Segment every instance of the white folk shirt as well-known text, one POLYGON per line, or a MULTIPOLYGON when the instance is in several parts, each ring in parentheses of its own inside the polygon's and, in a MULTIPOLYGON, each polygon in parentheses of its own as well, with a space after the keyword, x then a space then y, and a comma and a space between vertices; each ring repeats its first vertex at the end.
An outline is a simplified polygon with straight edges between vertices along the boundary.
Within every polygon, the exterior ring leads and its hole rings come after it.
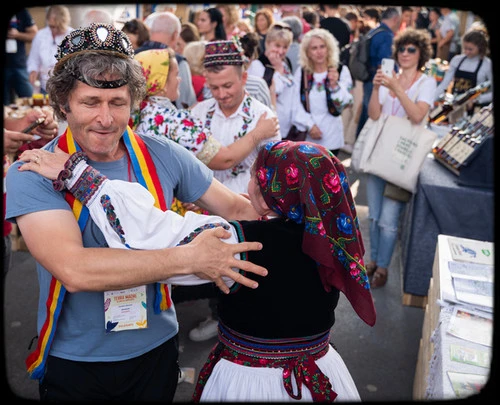
MULTIPOLYGON (((322 139, 312 139, 308 133, 306 140, 321 145, 330 150, 334 150, 339 149, 344 146, 344 129, 342 115, 334 116, 329 113, 326 98, 326 91, 324 87, 324 82, 327 76, 327 71, 320 73, 313 73, 313 85, 309 94, 309 99, 310 113, 306 112, 300 100, 300 91, 302 68, 298 67, 294 75, 294 93, 292 98, 293 106, 293 123, 301 130, 303 126, 309 130, 315 125, 322 131, 322 139)), ((352 80, 348 68, 343 66, 338 83, 337 89, 330 95, 336 104, 338 112, 342 112, 345 108, 353 105, 353 97, 351 93, 352 85, 352 80)))
POLYGON ((73 27, 69 27, 63 34, 53 37, 50 29, 48 26, 39 30, 36 34, 32 42, 30 51, 27 60, 27 72, 38 71, 42 89, 46 90, 46 84, 48 80, 50 72, 57 62, 56 55, 58 47, 61 42, 69 33, 73 31, 73 27))
MULTIPOLYGON (((86 204, 92 218, 104 235, 109 247, 114 248, 142 250, 147 250, 178 246, 189 242, 198 234, 204 230, 216 226, 225 226, 231 233, 230 239, 222 239, 225 243, 234 244, 239 243, 236 229, 223 218, 213 215, 200 215, 188 210, 183 217, 171 210, 164 211, 154 206, 155 200, 151 193, 139 183, 105 179, 86 204), (102 201, 102 196, 107 196, 110 206, 106 208, 102 201)), ((210 280, 200 279, 195 274, 174 276, 158 282, 170 284, 188 286, 208 283, 210 280)), ((89 164, 80 162, 74 173, 82 173, 89 164)), ((229 288, 235 283, 230 277, 222 276, 224 281, 229 288)), ((73 175, 70 181, 74 184, 80 177, 73 175)), ((240 259, 240 254, 235 254, 235 259, 240 259)), ((240 269, 233 268, 237 273, 240 269)))
MULTIPOLYGON (((227 117, 224 115, 215 99, 210 99, 202 101, 192 108, 192 114, 196 117, 204 120, 206 128, 210 127, 210 131, 213 137, 220 141, 222 145, 228 146, 254 129, 259 119, 264 112, 267 112, 267 118, 276 116, 271 109, 247 94, 246 93, 244 99, 236 111, 231 116, 227 117)), ((247 193, 251 167, 257 156, 260 146, 270 141, 276 141, 281 139, 281 135, 275 135, 260 142, 244 160, 232 168, 223 170, 214 170, 214 177, 233 191, 237 193, 247 193)))

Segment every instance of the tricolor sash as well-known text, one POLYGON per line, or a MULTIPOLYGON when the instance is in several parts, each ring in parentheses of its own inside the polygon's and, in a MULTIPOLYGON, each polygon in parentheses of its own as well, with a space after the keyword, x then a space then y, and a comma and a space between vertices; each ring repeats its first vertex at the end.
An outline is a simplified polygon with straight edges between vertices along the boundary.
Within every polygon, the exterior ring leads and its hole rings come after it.
MULTIPOLYGON (((47 358, 52 343, 66 290, 59 280, 52 276, 46 307, 46 314, 45 321, 40 331, 36 350, 29 355, 26 360, 26 366, 31 378, 41 380, 43 377, 47 358)), ((168 210, 165 199, 154 163, 143 140, 128 127, 122 137, 128 153, 134 172, 139 183, 149 190, 155 200, 155 206, 164 211, 168 210)), ((70 193, 66 192, 64 197, 71 207, 82 233, 89 218, 89 210, 70 193)), ((154 310, 156 314, 168 309, 172 303, 167 284, 156 283, 155 287, 154 310)), ((69 126, 66 131, 58 141, 59 148, 68 153, 72 154, 82 149, 74 140, 69 126)))

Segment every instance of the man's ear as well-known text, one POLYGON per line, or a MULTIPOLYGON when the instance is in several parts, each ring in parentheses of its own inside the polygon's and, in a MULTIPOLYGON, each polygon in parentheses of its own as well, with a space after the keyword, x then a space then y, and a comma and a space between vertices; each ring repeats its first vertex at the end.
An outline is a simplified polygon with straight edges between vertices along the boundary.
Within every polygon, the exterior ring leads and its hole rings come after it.
POLYGON ((243 71, 242 74, 242 81, 245 86, 247 81, 248 75, 247 71, 243 71))

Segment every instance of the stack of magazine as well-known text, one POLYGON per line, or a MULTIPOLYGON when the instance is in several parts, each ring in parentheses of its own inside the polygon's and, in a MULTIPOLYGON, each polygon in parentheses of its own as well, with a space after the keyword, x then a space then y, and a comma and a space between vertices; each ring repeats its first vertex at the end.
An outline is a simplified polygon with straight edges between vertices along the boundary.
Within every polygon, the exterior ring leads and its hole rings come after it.
MULTIPOLYGON (((441 281, 447 280, 446 285, 441 285, 441 289, 448 289, 448 293, 442 297, 445 301, 440 316, 440 326, 435 332, 433 338, 436 350, 442 352, 442 358, 430 365, 439 380, 448 377, 455 397, 464 398, 480 392, 488 380, 491 360, 493 329, 494 271, 494 244, 490 242, 446 236, 449 253, 447 257, 447 268, 443 269, 446 277, 440 277, 441 281)), ((428 392, 430 396, 436 398, 437 391, 433 393, 428 392)), ((445 391, 437 395, 447 396, 445 391)), ((434 380, 434 390, 438 384, 434 380)))
POLYGON ((492 312, 493 308, 494 288, 494 250, 493 243, 489 242, 466 239, 461 238, 449 237, 448 241, 451 253, 452 260, 448 262, 448 266, 452 279, 455 294, 457 301, 476 307, 481 310, 488 312, 492 312))

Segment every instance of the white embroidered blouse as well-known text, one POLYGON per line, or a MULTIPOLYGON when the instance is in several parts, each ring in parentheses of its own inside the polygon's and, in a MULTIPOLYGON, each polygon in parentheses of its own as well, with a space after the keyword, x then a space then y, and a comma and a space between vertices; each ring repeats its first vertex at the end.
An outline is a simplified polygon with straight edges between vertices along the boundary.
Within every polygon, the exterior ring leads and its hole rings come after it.
MULTIPOLYGON (((210 99, 202 101, 192 108, 192 115, 204 122, 205 129, 223 145, 228 146, 254 129, 260 116, 267 111, 267 118, 276 116, 272 110, 246 93, 242 102, 236 111, 231 116, 227 117, 224 115, 215 99, 210 99)), ((231 169, 219 170, 214 170, 214 176, 220 181, 233 191, 239 193, 246 193, 250 176, 250 169, 258 153, 260 146, 268 142, 282 139, 278 134, 272 137, 264 140, 258 145, 254 149, 245 159, 231 169)))

